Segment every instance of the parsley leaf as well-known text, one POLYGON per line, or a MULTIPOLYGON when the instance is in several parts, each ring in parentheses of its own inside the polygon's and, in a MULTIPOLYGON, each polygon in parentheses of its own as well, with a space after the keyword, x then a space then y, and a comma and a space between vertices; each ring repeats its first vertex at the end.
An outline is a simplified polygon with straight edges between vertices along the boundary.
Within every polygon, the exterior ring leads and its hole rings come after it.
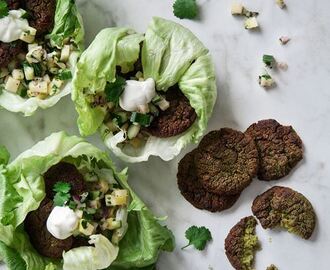
POLYGON ((9 13, 9 11, 8 6, 6 1, 0 0, 0 18, 6 17, 9 13))
POLYGON ((176 0, 174 4, 173 5, 173 12, 175 16, 181 19, 193 19, 197 17, 198 15, 198 6, 196 2, 196 0, 176 0))
POLYGON ((116 104, 118 103, 120 97, 124 90, 125 84, 126 86, 126 81, 123 77, 117 76, 116 80, 114 82, 108 83, 107 84, 105 88, 105 90, 106 98, 108 102, 112 102, 116 104))
POLYGON ((58 182, 54 185, 53 189, 54 193, 55 191, 56 193, 53 200, 56 207, 57 206, 62 206, 67 202, 68 202, 71 196, 70 194, 71 186, 69 183, 65 182, 58 182))
POLYGON ((207 242, 211 240, 212 240, 212 236, 210 230, 203 226, 201 227, 194 226, 192 226, 186 230, 185 235, 189 242, 186 246, 182 247, 182 249, 183 249, 191 245, 193 245, 196 249, 200 250, 204 250, 207 242))

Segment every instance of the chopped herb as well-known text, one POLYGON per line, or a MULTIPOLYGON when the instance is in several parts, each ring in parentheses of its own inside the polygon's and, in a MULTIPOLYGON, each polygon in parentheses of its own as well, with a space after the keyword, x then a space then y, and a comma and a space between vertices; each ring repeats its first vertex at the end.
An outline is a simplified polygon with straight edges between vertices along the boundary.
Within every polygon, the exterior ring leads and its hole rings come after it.
POLYGON ((112 103, 118 104, 119 99, 124 90, 126 84, 126 80, 123 77, 117 76, 115 81, 107 84, 105 88, 105 92, 107 101, 110 102, 114 102, 112 103))
POLYGON ((82 220, 81 223, 81 224, 84 230, 85 229, 87 228, 87 221, 86 220, 82 220))
POLYGON ((70 209, 76 209, 77 207, 77 203, 74 201, 69 201, 68 206, 70 209))
POLYGON ((93 219, 93 215, 84 211, 83 214, 83 219, 85 220, 92 221, 93 219))
POLYGON ((196 0, 176 0, 174 4, 173 5, 173 12, 175 16, 181 19, 193 19, 197 17, 199 11, 198 6, 196 2, 196 0))
POLYGON ((26 12, 20 17, 23 19, 30 19, 31 17, 31 15, 27 12, 26 12))
POLYGON ((182 247, 182 249, 183 249, 191 245, 193 245, 196 249, 200 250, 204 250, 206 245, 208 241, 212 240, 212 236, 210 230, 203 226, 201 227, 194 226, 192 226, 186 230, 185 235, 189 242, 186 246, 182 247))
POLYGON ((6 17, 9 13, 9 11, 8 6, 6 1, 0 0, 0 18, 6 17))
POLYGON ((57 76, 57 78, 63 81, 67 80, 72 79, 72 72, 68 69, 64 69, 66 70, 61 70, 57 76))
POLYGON ((152 116, 147 114, 143 114, 135 112, 133 112, 131 116, 130 121, 133 123, 137 123, 141 125, 142 126, 149 126, 152 120, 152 116))
POLYGON ((55 191, 56 193, 53 200, 56 207, 57 206, 62 206, 66 204, 69 200, 71 196, 70 194, 71 186, 69 183, 65 182, 58 182, 54 185, 53 189, 54 193, 55 191))
POLYGON ((34 69, 34 73, 36 77, 41 77, 43 72, 43 71, 41 63, 32 63, 30 64, 33 69, 34 69))
POLYGON ((267 67, 271 68, 273 67, 275 62, 276 62, 274 57, 271 55, 263 55, 263 61, 267 67))
POLYGON ((243 7, 243 9, 242 13, 245 17, 249 18, 254 17, 256 17, 260 14, 257 12, 250 11, 243 7))

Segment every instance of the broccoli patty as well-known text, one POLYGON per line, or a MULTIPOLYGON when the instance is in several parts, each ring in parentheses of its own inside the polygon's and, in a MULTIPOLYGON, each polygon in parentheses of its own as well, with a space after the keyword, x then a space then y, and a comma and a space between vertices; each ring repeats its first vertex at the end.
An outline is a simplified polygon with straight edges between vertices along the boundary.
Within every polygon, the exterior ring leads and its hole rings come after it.
POLYGON ((174 86, 167 91, 165 95, 166 100, 171 104, 168 109, 164 111, 160 111, 158 116, 153 120, 151 124, 147 129, 150 134, 154 136, 163 138, 175 136, 180 134, 187 130, 194 122, 197 116, 195 110, 191 106, 188 99, 184 95, 181 91, 178 86, 174 86))
POLYGON ((259 163, 258 178, 261 180, 277 180, 289 174, 291 170, 303 157, 302 141, 295 131, 291 126, 283 126, 273 119, 263 120, 253 124, 246 130, 246 134, 247 134, 254 138, 259 152, 259 163))
POLYGON ((5 43, 0 41, 0 67, 7 67, 10 62, 16 59, 18 54, 23 53, 26 48, 26 44, 20 40, 9 43, 5 43))
POLYGON ((252 212, 259 220, 264 229, 274 228, 279 226, 286 229, 290 232, 296 234, 305 239, 309 239, 314 231, 316 220, 316 216, 311 204, 305 196, 287 187, 275 186, 255 198, 252 207, 252 212))
POLYGON ((44 175, 45 184, 46 188, 46 194, 48 198, 53 199, 54 195, 53 189, 54 185, 58 182, 68 182, 71 186, 71 195, 80 195, 86 190, 84 177, 73 164, 68 163, 64 162, 60 162, 49 169, 44 175))
POLYGON ((201 141, 198 148, 198 151, 195 155, 195 163, 197 175, 203 186, 209 191, 222 195, 231 195, 238 194, 251 183, 253 177, 256 175, 258 167, 258 153, 254 142, 252 138, 238 131, 228 128, 223 128, 217 131, 212 131, 205 136, 201 141))
POLYGON ((31 19, 29 20, 30 26, 31 26, 36 29, 37 29, 37 36, 43 35, 48 33, 52 31, 54 24, 54 19, 56 8, 56 0, 26 0, 26 8, 30 15, 31 15, 31 19))
POLYGON ((255 234, 255 228, 257 224, 256 220, 253 216, 249 216, 242 219, 231 229, 225 240, 225 247, 226 255, 232 266, 237 270, 251 270, 253 266, 254 262, 254 258, 255 252, 259 246, 258 238, 255 234))
POLYGON ((41 203, 38 209, 28 214, 24 223, 25 229, 29 236, 31 242, 34 248, 42 255, 51 258, 57 259, 62 258, 63 251, 67 251, 71 249, 74 240, 72 236, 64 240, 60 240, 51 235, 47 229, 47 220, 52 210, 53 206, 52 201, 46 198, 41 203))
POLYGON ((231 207, 239 198, 240 194, 229 196, 220 195, 209 192, 204 188, 198 180, 195 170, 194 159, 194 155, 198 150, 196 149, 191 152, 185 155, 179 163, 177 177, 178 182, 178 186, 184 198, 197 208, 204 209, 209 211, 214 212, 222 211, 231 207))

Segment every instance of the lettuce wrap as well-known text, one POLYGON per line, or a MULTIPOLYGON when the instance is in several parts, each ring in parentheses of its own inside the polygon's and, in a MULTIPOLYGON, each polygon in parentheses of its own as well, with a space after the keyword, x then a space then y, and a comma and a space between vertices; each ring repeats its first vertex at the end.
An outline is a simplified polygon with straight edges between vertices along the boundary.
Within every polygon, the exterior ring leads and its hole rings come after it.
POLYGON ((9 270, 53 270, 58 269, 71 270, 93 270, 106 268, 111 270, 132 269, 154 269, 160 251, 172 251, 174 247, 174 238, 171 231, 161 225, 148 208, 130 188, 127 181, 127 169, 117 172, 112 162, 106 154, 97 148, 78 137, 67 135, 63 132, 53 134, 23 153, 7 166, 1 165, 0 184, 0 254, 9 270), (130 202, 127 207, 126 225, 118 245, 113 244, 102 234, 90 236, 90 246, 83 246, 75 248, 63 253, 63 260, 50 259, 39 254, 31 243, 25 228, 24 223, 29 213, 37 209, 46 196, 44 174, 51 167, 64 160, 68 161, 78 167, 85 168, 91 168, 103 172, 111 183, 116 183, 129 192, 130 202))
MULTIPOLYGON (((1 67, 0 78, 0 106, 12 112, 20 112, 27 116, 32 115, 39 107, 45 109, 53 106, 63 97, 71 93, 71 89, 72 75, 79 57, 83 49, 83 44, 84 32, 82 19, 78 11, 74 0, 57 0, 54 19, 54 25, 53 29, 42 37, 38 36, 33 40, 24 41, 28 44, 28 49, 22 49, 21 53, 7 67, 1 67), (28 55, 41 52, 35 47, 41 47, 43 56, 39 60, 33 61, 36 59, 29 60, 28 55)), ((24 12, 25 7, 23 5, 18 12, 24 12)), ((35 31, 33 29, 29 33, 35 31)))
POLYGON ((77 121, 81 135, 87 136, 99 131, 106 145, 113 153, 126 162, 137 162, 146 161, 151 156, 158 156, 164 160, 172 160, 188 144, 192 142, 197 143, 205 130, 213 109, 217 94, 214 68, 210 53, 204 46, 189 30, 178 24, 161 18, 154 17, 147 29, 145 35, 139 34, 128 28, 110 28, 102 30, 83 54, 79 60, 73 82, 74 86, 72 97, 79 115, 77 121), (104 94, 108 95, 107 90, 108 86, 115 87, 119 85, 118 73, 131 74, 138 62, 142 64, 142 71, 135 77, 142 76, 145 82, 151 78, 155 83, 156 92, 165 93, 174 86, 178 86, 196 113, 196 119, 190 127, 181 134, 166 138, 148 136, 142 144, 132 146, 123 143, 129 135, 129 131, 122 128, 115 134, 106 122, 109 117, 104 106, 97 106, 90 101, 90 97, 104 94))

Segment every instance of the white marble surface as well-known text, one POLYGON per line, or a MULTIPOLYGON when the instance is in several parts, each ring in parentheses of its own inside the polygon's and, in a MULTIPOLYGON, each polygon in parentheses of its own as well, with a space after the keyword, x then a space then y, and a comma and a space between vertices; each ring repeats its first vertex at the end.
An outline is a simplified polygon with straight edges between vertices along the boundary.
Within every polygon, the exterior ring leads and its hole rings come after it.
MULTIPOLYGON (((137 192, 158 215, 168 215, 167 223, 176 235, 177 248, 173 254, 162 254, 158 264, 158 270, 199 269, 211 269, 228 270, 232 269, 224 253, 223 243, 229 229, 242 217, 251 214, 250 205, 255 196, 275 184, 289 186, 305 194, 313 204, 318 216, 317 227, 311 239, 306 241, 284 232, 263 230, 258 226, 258 232, 262 247, 256 258, 256 269, 264 269, 273 262, 282 270, 308 270, 312 269, 325 270, 329 269, 330 235, 330 194, 330 93, 329 89, 330 75, 330 15, 330 1, 286 0, 289 9, 281 10, 275 4, 275 0, 245 0, 246 7, 260 11, 261 31, 249 32, 243 28, 243 20, 230 16, 230 0, 206 0, 198 1, 201 7, 201 17, 199 21, 178 20, 172 15, 171 0, 90 0, 78 2, 85 21, 87 33, 87 42, 91 41, 99 30, 108 26, 130 26, 140 31, 144 31, 152 16, 157 15, 180 22, 191 29, 205 44, 213 55, 217 71, 219 96, 208 130, 216 129, 227 126, 244 130, 252 122, 267 118, 274 118, 285 124, 292 124, 301 136, 305 146, 305 158, 291 175, 279 181, 266 183, 256 180, 245 191, 232 209, 218 214, 213 214, 195 209, 182 198, 177 188, 176 181, 177 161, 194 146, 185 150, 177 159, 167 163, 155 158, 141 164, 130 165, 130 182, 137 192), (289 69, 285 72, 275 72, 274 77, 277 82, 277 87, 267 92, 258 86, 257 77, 262 66, 261 57, 263 53, 269 53, 289 64, 289 69), (193 249, 179 250, 185 243, 184 230, 194 224, 207 226, 211 230, 214 239, 204 252, 199 252, 193 249), (277 39, 282 35, 289 35, 293 40, 286 46, 281 46, 277 39)), ((69 98, 65 98, 55 107, 45 111, 39 111, 34 117, 26 118, 1 110, 0 133, 0 143, 7 145, 13 156, 28 148, 36 142, 54 131, 65 130, 72 134, 78 134, 75 123, 76 114, 69 98)), ((102 147, 102 143, 96 135, 88 139, 102 147)))

